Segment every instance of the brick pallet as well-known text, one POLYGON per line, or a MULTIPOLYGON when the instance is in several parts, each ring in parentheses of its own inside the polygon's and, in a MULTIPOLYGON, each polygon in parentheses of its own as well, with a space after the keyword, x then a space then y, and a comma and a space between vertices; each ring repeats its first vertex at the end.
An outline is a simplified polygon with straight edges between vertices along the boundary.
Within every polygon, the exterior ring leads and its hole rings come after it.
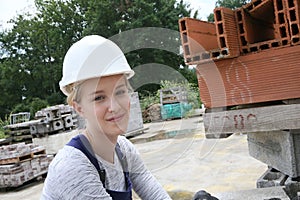
POLYGON ((300 97, 300 78, 299 80, 300 70, 298 64, 300 61, 300 44, 292 47, 272 49, 272 51, 262 51, 256 54, 249 54, 235 58, 218 60, 214 62, 208 62, 197 65, 197 72, 198 82, 201 100, 207 108, 213 108, 248 104, 298 98, 300 97))
POLYGON ((70 106, 66 105, 57 105, 55 106, 49 107, 42 110, 36 113, 36 118, 40 118, 40 120, 35 123, 31 123, 30 127, 30 131, 33 136, 36 137, 42 137, 49 134, 55 134, 63 131, 76 129, 78 125, 78 117, 75 113, 75 112, 70 106))
MULTIPOLYGON (((214 9, 216 31, 217 49, 209 49, 205 52, 198 51, 199 58, 188 56, 184 51, 185 63, 196 65, 200 97, 206 108, 203 117, 206 138, 220 138, 227 137, 235 133, 248 133, 249 155, 263 162, 276 171, 267 171, 257 182, 257 187, 270 187, 281 186, 285 187, 291 199, 299 197, 300 187, 300 167, 299 163, 300 157, 299 140, 300 120, 300 70, 298 66, 300 62, 299 28, 300 24, 300 0, 254 0, 242 7, 232 11, 224 8, 218 8, 214 9), (228 48, 228 55, 223 51, 228 48), (215 54, 211 56, 211 52, 220 52, 215 54), (237 53, 232 53, 238 49, 237 53)), ((206 39, 204 34, 201 39, 194 37, 193 39, 201 45, 201 41, 206 39)), ((198 31, 194 26, 192 31, 198 31)), ((189 49, 189 43, 184 50, 189 49)), ((185 31, 188 32, 189 27, 187 26, 185 31)), ((197 56, 197 51, 192 53, 197 56)))
POLYGON ((300 2, 297 0, 257 0, 249 3, 242 7, 235 10, 231 10, 226 8, 216 8, 214 11, 215 23, 211 23, 191 18, 183 18, 179 20, 179 27, 185 60, 187 64, 198 64, 209 61, 229 58, 252 53, 256 53, 262 50, 277 48, 282 46, 287 47, 291 45, 297 45, 300 41, 299 18, 300 20, 300 2))
POLYGON ((60 133, 60 132, 72 130, 78 127, 79 125, 78 117, 70 106, 62 105, 58 105, 50 107, 41 110, 36 113, 35 118, 37 119, 15 124, 11 124, 4 127, 5 129, 5 133, 8 137, 9 143, 11 144, 23 142, 27 143, 31 143, 34 141, 31 139, 38 137, 43 137, 48 135, 60 133))
POLYGON ((5 188, 16 187, 20 186, 29 181, 47 173, 49 165, 53 158, 53 156, 47 155, 44 147, 39 146, 31 144, 20 143, 18 144, 8 145, 0 147, 1 154, 0 159, 0 188, 5 188))

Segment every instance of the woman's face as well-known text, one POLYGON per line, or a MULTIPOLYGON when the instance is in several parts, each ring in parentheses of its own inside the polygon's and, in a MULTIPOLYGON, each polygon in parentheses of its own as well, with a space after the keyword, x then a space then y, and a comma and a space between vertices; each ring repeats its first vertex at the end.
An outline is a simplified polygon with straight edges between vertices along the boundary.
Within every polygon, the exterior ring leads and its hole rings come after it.
POLYGON ((90 128, 94 131, 100 131, 109 137, 119 135, 125 132, 127 128, 129 118, 130 106, 130 99, 129 97, 127 83, 123 75, 114 75, 105 77, 90 79, 82 83, 80 90, 80 101, 73 104, 78 113, 87 120, 87 128, 90 128))

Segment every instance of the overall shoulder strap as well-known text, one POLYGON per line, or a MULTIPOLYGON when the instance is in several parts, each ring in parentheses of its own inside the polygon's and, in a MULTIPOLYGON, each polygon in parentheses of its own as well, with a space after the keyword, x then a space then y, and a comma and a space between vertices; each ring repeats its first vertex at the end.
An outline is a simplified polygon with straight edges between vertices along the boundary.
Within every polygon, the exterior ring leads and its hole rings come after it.
POLYGON ((81 134, 71 139, 67 145, 72 146, 78 149, 84 153, 93 165, 94 165, 98 172, 100 177, 100 179, 104 187, 105 187, 105 170, 100 168, 98 161, 96 158, 91 146, 89 142, 86 137, 82 134, 81 134))
POLYGON ((123 169, 123 172, 128 172, 128 164, 126 158, 122 152, 120 147, 119 143, 117 143, 115 149, 116 153, 121 164, 123 169))

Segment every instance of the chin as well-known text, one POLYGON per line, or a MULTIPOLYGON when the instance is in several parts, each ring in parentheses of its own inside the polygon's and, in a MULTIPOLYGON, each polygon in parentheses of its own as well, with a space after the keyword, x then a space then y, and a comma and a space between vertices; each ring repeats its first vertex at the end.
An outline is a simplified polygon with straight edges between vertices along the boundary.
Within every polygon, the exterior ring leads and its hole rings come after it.
POLYGON ((108 133, 112 135, 121 135, 126 133, 127 129, 127 125, 125 126, 116 126, 112 127, 106 131, 108 132, 108 133))

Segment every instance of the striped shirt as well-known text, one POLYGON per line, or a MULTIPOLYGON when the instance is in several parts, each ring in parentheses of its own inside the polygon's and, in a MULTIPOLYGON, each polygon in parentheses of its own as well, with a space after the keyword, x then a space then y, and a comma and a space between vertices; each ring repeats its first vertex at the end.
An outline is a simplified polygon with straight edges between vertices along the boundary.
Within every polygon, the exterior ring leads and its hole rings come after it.
MULTIPOLYGON (((124 175, 121 164, 115 152, 115 156, 114 163, 110 163, 104 160, 100 156, 96 156, 101 167, 106 170, 105 189, 103 186, 96 168, 82 152, 74 147, 65 145, 57 154, 49 166, 48 173, 44 185, 43 192, 41 198, 42 200, 51 199, 68 199, 72 200, 77 199, 85 200, 94 199, 112 199, 106 191, 106 189, 117 191, 126 191, 124 175)), ((154 177, 146 168, 137 150, 132 143, 123 136, 118 136, 118 142, 122 152, 127 159, 130 178, 134 191, 138 194, 141 199, 150 200, 171 199, 154 177)))

